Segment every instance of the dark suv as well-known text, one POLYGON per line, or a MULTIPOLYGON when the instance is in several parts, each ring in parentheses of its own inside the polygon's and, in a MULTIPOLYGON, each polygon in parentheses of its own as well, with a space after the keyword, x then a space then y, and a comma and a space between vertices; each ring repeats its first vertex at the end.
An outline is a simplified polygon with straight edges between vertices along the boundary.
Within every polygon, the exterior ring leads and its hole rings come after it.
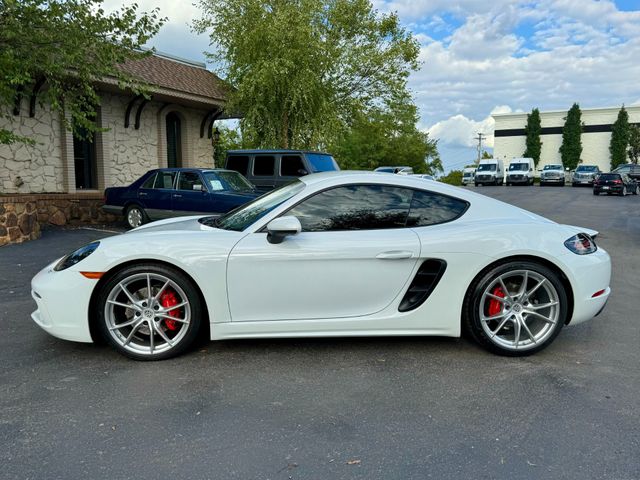
POLYGON ((601 193, 614 194, 624 196, 628 194, 633 194, 638 195, 640 189, 635 180, 625 174, 615 173, 603 173, 596 177, 593 184, 593 194, 598 195, 601 193))
POLYGON ((290 182, 298 177, 313 173, 340 170, 332 155, 326 153, 296 150, 229 150, 226 155, 225 168, 239 172, 255 185, 258 190, 267 191, 290 182))

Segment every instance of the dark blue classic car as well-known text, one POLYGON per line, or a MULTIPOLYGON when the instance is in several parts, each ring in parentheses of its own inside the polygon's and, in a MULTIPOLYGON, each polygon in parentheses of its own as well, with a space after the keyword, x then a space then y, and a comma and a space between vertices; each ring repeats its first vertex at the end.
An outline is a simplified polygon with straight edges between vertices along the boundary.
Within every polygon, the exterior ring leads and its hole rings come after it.
POLYGON ((113 187, 105 189, 105 203, 102 208, 106 212, 125 216, 128 225, 133 228, 149 221, 185 215, 210 214, 223 214, 261 195, 249 181, 239 173, 232 170, 216 169, 167 168, 152 170, 127 187, 113 187))

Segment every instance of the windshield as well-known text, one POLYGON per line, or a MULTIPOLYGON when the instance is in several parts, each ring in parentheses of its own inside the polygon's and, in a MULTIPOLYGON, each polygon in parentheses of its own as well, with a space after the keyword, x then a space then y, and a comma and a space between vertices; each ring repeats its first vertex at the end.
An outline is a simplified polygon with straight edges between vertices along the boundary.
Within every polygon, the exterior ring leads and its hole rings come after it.
POLYGON ((204 172, 204 176, 211 192, 224 191, 253 191, 254 187, 247 179, 237 172, 204 172))
POLYGON ((596 172, 598 171, 598 167, 596 166, 578 166, 576 170, 576 172, 596 172))
POLYGON ((206 217, 198 221, 203 224, 209 226, 227 230, 239 231, 243 230, 284 202, 291 198, 304 189, 305 185, 302 181, 297 180, 259 197, 252 201, 220 217, 206 217))
POLYGON ((496 169, 496 164, 480 164, 477 169, 477 171, 495 171, 496 169))
POLYGON ((471 177, 473 174, 473 172, 464 172, 463 175, 463 177, 471 177))
POLYGON ((323 154, 311 153, 307 153, 306 156, 310 164, 312 171, 311 173, 321 172, 328 171, 334 171, 339 170, 339 168, 333 157, 331 155, 323 154))
POLYGON ((527 171, 528 169, 528 164, 522 163, 513 163, 509 165, 509 171, 527 171))
POLYGON ((375 169, 375 172, 391 173, 395 173, 395 168, 393 167, 379 167, 375 169))
POLYGON ((563 169, 562 165, 548 165, 544 166, 543 170, 561 170, 563 169))
POLYGON ((608 173, 610 174, 603 174, 599 176, 599 180, 609 181, 610 180, 620 180, 621 178, 620 174, 608 173))

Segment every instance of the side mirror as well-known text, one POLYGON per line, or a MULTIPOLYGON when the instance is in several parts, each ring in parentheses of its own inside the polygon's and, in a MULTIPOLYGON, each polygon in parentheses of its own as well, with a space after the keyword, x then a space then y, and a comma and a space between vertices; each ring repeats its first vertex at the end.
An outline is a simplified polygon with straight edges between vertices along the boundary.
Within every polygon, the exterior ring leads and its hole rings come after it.
POLYGON ((303 176, 308 175, 308 171, 304 169, 300 169, 297 171, 298 175, 303 176))
POLYGON ((286 236, 299 234, 302 229, 300 221, 294 216, 284 216, 275 219, 268 223, 267 228, 268 233, 267 237, 267 241, 272 244, 280 244, 284 240, 286 236))

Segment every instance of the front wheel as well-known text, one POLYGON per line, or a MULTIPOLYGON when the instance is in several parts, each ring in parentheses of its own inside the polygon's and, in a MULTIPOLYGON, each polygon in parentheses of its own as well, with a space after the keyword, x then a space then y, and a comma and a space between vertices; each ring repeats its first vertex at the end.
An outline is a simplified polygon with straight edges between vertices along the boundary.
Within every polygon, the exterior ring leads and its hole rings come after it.
POLYGON ((539 351, 551 344, 562 328, 567 318, 568 302, 565 290, 557 275, 545 266, 531 262, 510 262, 495 267, 477 278, 471 286, 466 296, 463 311, 464 316, 463 325, 475 341, 491 352, 508 356, 520 356, 529 355, 539 351))
POLYGON ((104 338, 119 352, 131 358, 139 360, 161 360, 181 354, 193 344, 199 333, 201 324, 202 306, 196 287, 190 279, 180 272, 165 266, 153 264, 139 264, 125 268, 117 273, 101 287, 97 300, 97 319, 99 328, 104 338))

